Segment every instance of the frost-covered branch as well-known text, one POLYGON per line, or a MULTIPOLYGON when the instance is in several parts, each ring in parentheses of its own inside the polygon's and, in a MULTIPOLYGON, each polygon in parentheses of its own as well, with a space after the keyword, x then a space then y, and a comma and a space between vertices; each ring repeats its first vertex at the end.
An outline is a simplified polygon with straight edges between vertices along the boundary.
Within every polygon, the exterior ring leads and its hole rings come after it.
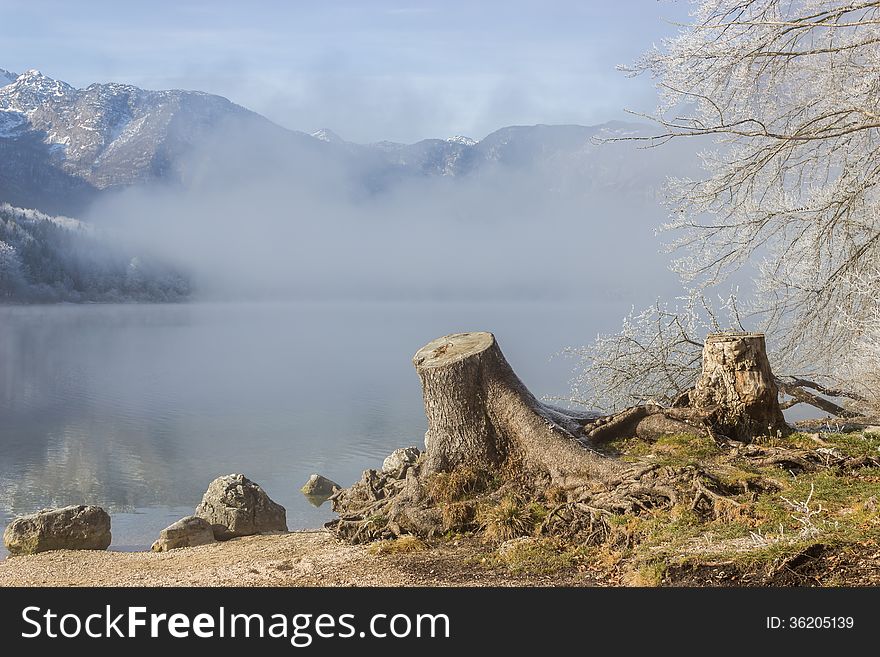
MULTIPOLYGON (((681 298, 676 306, 659 302, 638 313, 631 311, 619 332, 600 336, 590 346, 568 349, 567 354, 578 359, 571 401, 592 408, 613 412, 632 406, 651 402, 666 406, 676 406, 694 385, 701 371, 703 346, 707 333, 744 330, 735 294, 720 300, 714 309, 707 296, 694 292, 690 296, 681 298)), ((816 381, 778 369, 774 378, 783 401, 782 409, 799 404, 807 404, 835 416, 850 416, 858 414, 858 407, 875 400, 865 395, 878 387, 862 384, 855 388, 841 388, 842 380, 827 376, 816 381), (833 402, 827 396, 847 399, 858 403, 856 409, 833 402)), ((878 349, 873 360, 857 361, 876 363, 880 353, 880 323, 874 322, 874 343, 865 342, 865 348, 878 349)))
POLYGON ((622 330, 616 334, 600 335, 592 345, 566 350, 579 361, 573 386, 573 401, 589 407, 612 411, 649 401, 671 406, 680 395, 693 386, 701 366, 703 343, 708 333, 730 328, 741 330, 735 296, 722 301, 720 315, 703 295, 694 294, 679 299, 675 306, 659 302, 637 314, 634 310, 624 319, 622 330))

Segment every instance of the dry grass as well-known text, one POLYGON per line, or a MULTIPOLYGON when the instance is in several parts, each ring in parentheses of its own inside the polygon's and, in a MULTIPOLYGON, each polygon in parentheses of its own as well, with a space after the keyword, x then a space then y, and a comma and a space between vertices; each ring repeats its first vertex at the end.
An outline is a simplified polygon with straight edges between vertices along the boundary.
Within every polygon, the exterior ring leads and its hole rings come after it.
POLYGON ((475 495, 486 491, 493 482, 492 477, 484 470, 468 466, 460 466, 449 472, 436 473, 432 475, 428 485, 428 494, 435 503, 448 504, 464 500, 475 495))
POLYGON ((667 567, 665 561, 654 561, 628 571, 624 573, 624 581, 628 586, 639 587, 657 587, 661 586, 667 567))
POLYGON ((532 535, 548 512, 538 504, 525 502, 513 496, 506 496, 496 505, 480 507, 477 517, 478 521, 484 529, 484 536, 487 541, 501 542, 520 537, 532 535))
POLYGON ((383 540, 372 543, 369 547, 369 553, 376 555, 399 554, 418 552, 429 549, 427 544, 416 536, 410 535, 404 535, 395 539, 383 540))
POLYGON ((532 537, 521 537, 507 541, 483 559, 483 565, 491 567, 500 567, 513 574, 546 575, 556 574, 566 571, 583 570, 583 566, 591 557, 588 549, 582 546, 571 545, 551 537, 536 538, 532 537))
MULTIPOLYGON (((697 457, 702 465, 717 475, 725 484, 751 482, 740 493, 720 502, 721 507, 712 520, 697 518, 688 508, 687 500, 673 507, 615 519, 616 545, 602 546, 606 563, 622 569, 624 582, 633 585, 651 585, 662 581, 662 574, 672 565, 726 562, 735 567, 772 570, 774 565, 819 544, 839 548, 880 540, 880 521, 875 500, 880 499, 880 469, 869 467, 847 472, 829 468, 811 472, 794 473, 777 466, 757 466, 745 458, 728 455, 673 439, 651 447, 637 444, 636 452, 661 454, 664 461, 684 462, 697 457)), ((847 456, 876 455, 880 440, 863 434, 822 434, 822 444, 847 456)), ((789 448, 815 449, 821 446, 810 435, 794 434, 788 437, 766 437, 756 442, 762 445, 789 448)))
POLYGON ((458 532, 463 531, 472 527, 476 520, 476 507, 474 503, 469 501, 451 502, 443 504, 441 508, 441 512, 443 524, 443 528, 445 532, 458 532))

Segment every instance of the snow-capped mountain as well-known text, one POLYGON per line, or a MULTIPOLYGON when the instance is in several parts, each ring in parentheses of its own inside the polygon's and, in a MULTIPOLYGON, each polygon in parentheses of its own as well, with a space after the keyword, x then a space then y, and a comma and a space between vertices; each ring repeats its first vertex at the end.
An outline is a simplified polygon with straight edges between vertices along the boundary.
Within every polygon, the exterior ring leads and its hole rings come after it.
POLYGON ((460 135, 456 135, 446 139, 447 142, 461 144, 465 146, 472 146, 476 145, 479 141, 465 136, 460 135))
POLYGON ((609 123, 591 127, 556 125, 516 126, 502 128, 479 140, 458 135, 447 139, 427 139, 411 144, 388 142, 357 144, 346 141, 327 127, 310 134, 284 129, 259 115, 218 96, 194 91, 150 91, 119 83, 93 84, 81 90, 33 69, 19 75, 0 69, 0 201, 54 213, 77 214, 106 190, 157 182, 187 185, 221 160, 233 175, 237 165, 244 177, 258 160, 275 165, 279 171, 295 160, 293 171, 310 172, 328 163, 358 179, 368 194, 377 193, 415 177, 463 177, 499 169, 539 171, 554 179, 576 178, 578 187, 642 184, 649 168, 651 178, 662 177, 653 158, 631 148, 599 149, 596 139, 648 134, 650 129, 637 124, 609 123), (202 166, 210 143, 211 166, 202 166), (190 155, 201 148, 202 164, 190 155))
POLYGON ((173 165, 173 156, 196 141, 210 127, 229 117, 246 117, 258 120, 257 115, 218 96, 188 91, 145 91, 131 85, 117 84, 93 84, 84 89, 76 89, 64 82, 47 77, 37 70, 29 70, 0 89, 0 110, 5 116, 3 134, 8 139, 34 131, 42 133, 42 142, 48 146, 60 168, 100 189, 150 180, 164 175, 173 165))
POLYGON ((12 82, 13 82, 17 79, 18 75, 4 69, 0 68, 0 87, 4 86, 12 82))
MULTIPOLYGON (((290 244, 282 260, 307 263, 311 244, 325 237, 334 244, 346 227, 369 242, 384 230, 399 230, 398 219, 417 225, 448 216, 460 222, 509 221, 530 229, 542 221, 592 237, 626 223, 626 230, 649 230, 660 221, 656 195, 667 175, 694 176, 696 142, 678 140, 659 149, 640 149, 645 143, 618 140, 651 135, 651 126, 615 121, 594 126, 540 125, 503 127, 478 140, 460 135, 408 144, 386 141, 369 144, 350 143, 326 127, 310 134, 289 130, 222 97, 194 91, 148 91, 123 83, 93 84, 81 89, 31 69, 19 75, 0 69, 0 300, 171 300, 187 296, 189 285, 185 275, 193 248, 203 252, 202 235, 241 235, 242 245, 231 239, 232 250, 216 256, 223 266, 198 273, 213 281, 257 241, 290 244), (103 235, 52 215, 77 217, 111 228, 103 235), (364 222, 376 221, 378 233, 364 232, 364 222), (167 264, 154 253, 173 253, 167 264), (586 216, 592 217, 586 229, 577 228, 586 216), (114 229, 127 236, 117 245, 114 229)), ((373 251, 358 244, 357 253, 373 251)))
POLYGON ((648 137, 652 134, 652 127, 642 124, 613 121, 595 126, 557 125, 510 126, 498 130, 479 140, 458 136, 445 139, 429 139, 410 144, 380 142, 357 148, 381 154, 381 158, 374 158, 374 172, 383 166, 391 176, 425 176, 462 177, 478 175, 491 171, 517 172, 526 176, 545 175, 549 180, 568 181, 573 185, 584 189, 616 186, 627 189, 640 186, 655 189, 669 175, 690 164, 690 158, 673 156, 673 151, 683 150, 692 155, 692 144, 670 145, 662 153, 637 147, 645 143, 613 141, 617 139, 648 137))
POLYGON ((333 131, 327 128, 323 128, 309 134, 310 136, 321 141, 329 143, 345 143, 345 141, 337 134, 333 131))
POLYGON ((81 200, 94 196, 95 191, 178 177, 180 158, 213 128, 228 120, 269 124, 268 120, 219 96, 189 91, 146 91, 124 83, 94 84, 80 90, 33 69, 17 76, 6 71, 0 73, 0 200, 57 211, 78 210, 81 200))

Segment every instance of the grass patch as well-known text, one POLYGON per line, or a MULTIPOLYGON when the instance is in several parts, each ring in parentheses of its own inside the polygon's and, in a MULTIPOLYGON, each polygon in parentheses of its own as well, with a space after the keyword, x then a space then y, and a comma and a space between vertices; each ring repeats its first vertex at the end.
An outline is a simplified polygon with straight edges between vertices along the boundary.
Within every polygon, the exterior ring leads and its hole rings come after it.
POLYGON ((546 508, 535 502, 525 502, 513 496, 506 496, 497 505, 481 507, 477 515, 477 520, 484 529, 484 535, 487 540, 501 542, 520 537, 532 535, 548 513, 546 508))
POLYGON ((552 574, 575 568, 589 560, 590 554, 588 549, 582 546, 569 545, 551 538, 538 538, 524 537, 504 543, 499 549, 485 557, 483 563, 490 567, 503 567, 515 574, 552 574))
POLYGON ((643 565, 629 572, 625 577, 625 583, 630 586, 639 587, 660 587, 668 566, 665 561, 655 561, 643 565))
MULTIPOLYGON (((690 489, 688 477, 676 479, 677 503, 672 508, 644 506, 638 513, 602 514, 597 535, 591 518, 575 515, 571 526, 564 524, 556 535, 548 537, 539 530, 548 513, 566 500, 566 491, 556 487, 538 491, 525 487, 501 497, 513 485, 506 479, 504 491, 498 491, 498 480, 468 467, 436 476, 429 484, 429 492, 442 511, 447 535, 454 538, 460 531, 481 532, 483 540, 499 548, 484 555, 480 563, 515 573, 547 574, 577 568, 599 571, 610 580, 636 586, 655 586, 676 582, 684 567, 723 568, 746 583, 781 582, 780 577, 798 577, 794 569, 807 568, 815 555, 880 542, 880 468, 863 467, 846 471, 838 465, 846 457, 880 456, 880 434, 813 434, 797 433, 787 436, 762 436, 754 442, 760 446, 803 450, 832 449, 836 451, 818 471, 788 470, 773 464, 759 465, 753 450, 719 447, 709 436, 673 435, 652 442, 632 437, 602 448, 621 459, 659 465, 657 478, 669 476, 664 467, 674 473, 703 473, 701 483, 719 496, 713 506, 690 489)), ((830 581, 830 575, 821 575, 823 584, 830 581)))
POLYGON ((376 555, 382 555, 412 553, 425 550, 428 548, 427 544, 417 537, 412 535, 404 535, 394 539, 377 541, 371 544, 369 548, 370 553, 376 555))
POLYGON ((474 503, 470 501, 464 501, 462 502, 449 502, 441 505, 441 513, 444 532, 458 532, 472 527, 476 520, 476 507, 474 503))
POLYGON ((795 432, 786 436, 769 434, 757 436, 752 440, 752 444, 767 447, 795 448, 806 449, 814 449, 822 445, 811 438, 809 433, 795 432))
POLYGON ((609 442, 603 449, 629 461, 643 460, 647 459, 662 465, 683 466, 698 463, 704 463, 725 454, 708 435, 677 434, 662 437, 655 441, 648 441, 637 437, 609 442))
POLYGON ((689 462, 705 462, 723 454, 724 452, 713 439, 706 435, 677 434, 663 437, 654 443, 654 449, 657 453, 677 461, 685 460, 689 462))
POLYGON ((830 470, 806 474, 788 480, 784 489, 773 495, 760 495, 754 507, 762 519, 772 523, 784 522, 792 516, 794 509, 790 503, 803 503, 809 498, 810 507, 817 510, 821 506, 823 514, 829 517, 845 516, 857 512, 858 507, 872 497, 876 499, 880 496, 880 472, 870 469, 861 473, 868 476, 839 475, 830 470), (789 499, 787 503, 782 497, 789 499))
POLYGON ((760 436, 755 438, 753 444, 763 446, 789 448, 814 449, 823 447, 836 449, 845 456, 853 457, 870 456, 880 456, 880 433, 866 432, 832 433, 816 433, 796 432, 786 436, 760 436))
MULTIPOLYGON (((691 511, 689 499, 681 499, 675 507, 609 517, 610 532, 606 542, 595 551, 594 559, 621 572, 624 583, 643 586, 658 585, 673 564, 725 562, 748 569, 765 569, 768 573, 778 564, 795 557, 820 544, 834 548, 880 539, 880 469, 871 467, 846 473, 832 468, 795 475, 776 466, 760 466, 744 457, 735 457, 709 439, 678 434, 652 442, 636 439, 618 441, 614 448, 628 458, 674 466, 697 465, 714 474, 723 485, 739 493, 732 496, 731 511, 709 520, 691 511)), ((760 445, 802 449, 833 448, 846 457, 878 455, 879 435, 821 434, 821 444, 808 434, 795 434, 785 437, 765 436, 756 441, 760 445)))
POLYGON ((678 563, 709 561, 726 561, 746 567, 769 565, 802 553, 813 545, 842 546, 880 537, 880 522, 877 511, 880 494, 880 471, 868 469, 856 474, 839 474, 831 470, 802 474, 796 477, 776 476, 781 489, 762 492, 752 497, 745 494, 738 496, 740 514, 703 523, 686 510, 661 510, 644 517, 631 529, 635 532, 628 561, 649 563, 659 557, 678 563))
POLYGON ((444 532, 451 533, 472 529, 476 520, 476 506, 472 499, 497 487, 497 480, 486 471, 468 466, 459 466, 451 471, 432 474, 427 485, 428 496, 440 508, 444 532))
POLYGON ((866 432, 853 432, 855 433, 822 434, 822 439, 838 449, 846 455, 855 457, 864 456, 871 456, 880 457, 880 433, 866 432))

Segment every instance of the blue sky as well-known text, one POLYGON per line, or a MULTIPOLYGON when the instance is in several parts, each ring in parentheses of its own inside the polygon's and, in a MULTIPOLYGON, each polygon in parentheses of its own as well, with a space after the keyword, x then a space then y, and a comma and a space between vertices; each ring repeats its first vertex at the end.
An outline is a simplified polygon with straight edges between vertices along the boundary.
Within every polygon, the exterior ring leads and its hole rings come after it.
POLYGON ((656 98, 649 78, 629 78, 614 70, 678 29, 673 23, 687 20, 686 0, 475 1, 339 0, 249 1, 157 0, 138 2, 94 0, 0 0, 0 67, 19 72, 32 67, 77 86, 106 81, 128 82, 148 88, 186 88, 220 94, 252 109, 289 128, 310 131, 327 126, 352 141, 406 140, 462 134, 479 138, 503 125, 545 123, 596 123, 625 116, 624 109, 651 110, 656 98))

